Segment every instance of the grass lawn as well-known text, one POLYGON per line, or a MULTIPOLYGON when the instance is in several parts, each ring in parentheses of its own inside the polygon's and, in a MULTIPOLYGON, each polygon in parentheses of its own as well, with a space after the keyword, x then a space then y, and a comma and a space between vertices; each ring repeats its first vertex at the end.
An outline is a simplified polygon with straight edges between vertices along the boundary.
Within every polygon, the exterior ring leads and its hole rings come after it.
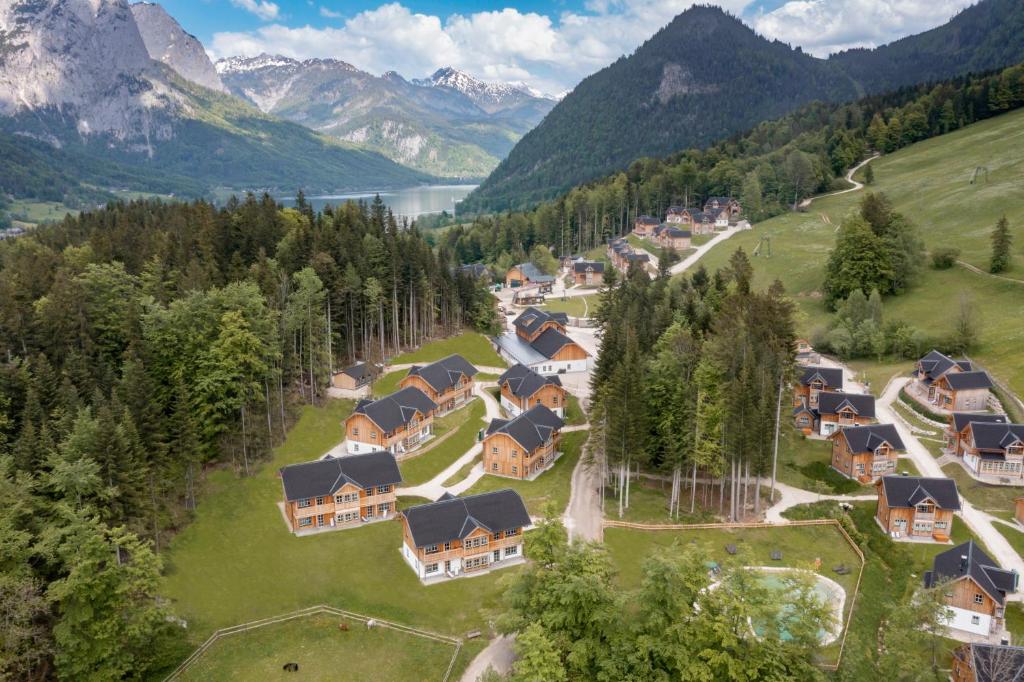
MULTIPOLYGON (((821 559, 821 574, 839 583, 847 591, 847 599, 844 609, 844 620, 851 607, 860 561, 854 550, 833 526, 817 526, 765 528, 638 531, 629 529, 607 528, 604 534, 605 545, 618 571, 618 581, 624 589, 634 589, 640 586, 643 561, 657 550, 670 547, 676 543, 695 543, 706 561, 714 561, 722 565, 747 566, 765 566, 778 565, 812 570, 815 559, 821 559), (846 576, 835 574, 831 569, 841 563, 854 570, 846 576), (782 551, 782 560, 776 563, 770 559, 772 550, 782 551), (729 544, 735 544, 738 550, 735 556, 729 555, 724 548, 729 544)), ((834 661, 838 651, 838 642, 822 649, 823 660, 834 661)))
MULTIPOLYGON (((699 509, 693 514, 688 514, 690 497, 688 487, 681 492, 683 497, 680 506, 680 514, 678 519, 670 517, 668 513, 668 504, 671 488, 671 482, 647 479, 640 479, 630 484, 629 505, 621 520, 636 523, 707 523, 716 521, 714 512, 699 509)), ((617 492, 611 488, 606 488, 605 513, 606 518, 618 520, 618 501, 617 492)))
POLYGON ((713 239, 717 235, 713 234, 699 234, 691 236, 691 245, 695 247, 701 246, 707 243, 713 239))
POLYGON ((16 219, 27 224, 36 224, 48 221, 61 221, 66 214, 77 215, 80 211, 68 207, 61 202, 40 202, 25 200, 16 200, 11 202, 7 210, 16 219))
POLYGON ((558 297, 552 297, 546 298, 544 304, 541 308, 549 312, 560 312, 565 313, 571 317, 593 317, 596 313, 598 307, 600 303, 600 296, 596 294, 584 296, 573 296, 562 299, 558 297))
POLYGON ((215 643, 180 679, 185 681, 250 680, 291 680, 295 674, 282 671, 283 664, 290 662, 298 663, 300 679, 335 679, 343 670, 345 678, 399 682, 410 680, 442 680, 455 650, 455 645, 382 627, 367 629, 364 623, 326 614, 321 614, 266 626, 226 637, 215 643), (346 621, 351 629, 342 632, 337 625, 346 621))
POLYGON ((783 424, 780 431, 778 466, 777 473, 778 479, 784 483, 823 494, 849 494, 867 492, 868 488, 851 479, 845 477, 831 467, 831 442, 803 437, 802 433, 788 424, 783 424))
POLYGON ((1019 641, 1024 632, 1024 606, 1019 602, 1010 602, 1006 604, 1005 613, 1005 620, 1007 628, 1013 636, 1013 641, 1019 645, 1019 641))
POLYGON ((406 377, 408 373, 407 368, 386 373, 378 377, 373 383, 371 387, 371 393, 374 398, 380 398, 393 393, 398 390, 398 385, 401 380, 406 377))
POLYGON ((335 445, 339 438, 337 422, 352 409, 351 401, 329 401, 325 407, 306 407, 284 445, 274 451, 274 457, 250 478, 239 478, 229 471, 216 471, 208 478, 194 521, 179 534, 163 554, 167 570, 159 592, 171 601, 174 611, 188 621, 188 631, 195 645, 207 637, 214 629, 271 616, 322 603, 416 627, 460 636, 469 630, 484 627, 494 608, 500 605, 500 588, 491 580, 464 579, 424 587, 401 558, 402 526, 396 521, 379 522, 351 529, 298 538, 288 532, 277 504, 282 498, 277 469, 283 465, 309 460, 335 445))
POLYGON ((920 477, 921 475, 913 460, 908 457, 898 458, 897 465, 897 473, 904 472, 909 476, 920 477))
POLYGON ((877 397, 881 395, 890 378, 894 376, 902 376, 908 374, 915 364, 911 361, 898 361, 886 360, 881 363, 864 360, 854 360, 847 363, 850 368, 856 372, 856 378, 867 386, 869 392, 877 397))
POLYGON ((445 430, 457 429, 432 448, 428 442, 426 452, 399 463, 403 478, 403 486, 412 486, 429 481, 462 455, 476 443, 478 432, 485 427, 483 420, 485 413, 485 407, 482 399, 475 399, 466 407, 455 411, 436 421, 446 426, 445 430))
POLYGON ((578 425, 586 423, 587 417, 583 411, 578 398, 574 395, 567 392, 565 404, 565 421, 567 425, 578 425))
MULTIPOLYGON (((1012 268, 1006 275, 1024 280, 1024 251, 1018 247, 1024 239, 1024 196, 1018 180, 1024 175, 1024 110, 989 119, 948 135, 921 142, 872 162, 876 181, 871 190, 884 192, 899 210, 916 223, 927 248, 951 246, 961 249, 961 259, 985 270, 990 253, 990 232, 1001 215, 1006 214, 1016 238, 1012 268), (989 167, 988 179, 970 185, 971 174, 977 166, 989 167), (978 207, 965 218, 963 206, 978 207)), ((1024 367, 1019 350, 1024 346, 1024 286, 955 267, 941 272, 925 266, 916 285, 904 295, 886 298, 884 316, 888 320, 904 319, 932 337, 950 334, 954 316, 946 313, 956 303, 961 292, 969 292, 976 312, 980 343, 970 356, 1019 393, 1024 393, 1024 367)), ((798 332, 805 336, 826 325, 829 317, 820 297, 824 266, 835 239, 835 227, 858 205, 861 191, 816 200, 807 213, 789 213, 757 224, 753 230, 737 234, 710 251, 702 260, 710 272, 725 265, 737 246, 751 254, 763 234, 772 236, 773 256, 751 258, 755 273, 755 286, 765 287, 778 277, 799 307, 798 332), (820 214, 828 216, 833 224, 825 224, 820 214)))
POLYGON ((400 355, 390 360, 389 364, 427 363, 435 361, 456 353, 462 355, 470 364, 494 367, 503 367, 507 364, 496 353, 487 337, 479 333, 468 330, 457 336, 428 342, 418 349, 400 355))
POLYGON ((532 481, 520 481, 503 477, 486 475, 463 495, 468 495, 508 488, 516 490, 523 498, 531 515, 536 516, 542 515, 544 508, 548 502, 552 502, 559 513, 567 506, 571 489, 570 482, 573 470, 579 458, 582 446, 588 436, 587 430, 563 434, 560 446, 563 454, 551 468, 532 481))
POLYGON ((451 486, 465 479, 469 474, 473 467, 480 463, 481 458, 478 456, 463 466, 454 474, 441 483, 445 487, 451 486))
POLYGON ((969 475, 959 463, 951 463, 941 467, 947 477, 954 479, 961 495, 976 507, 982 510, 992 512, 996 511, 1013 513, 1015 505, 1015 499, 1024 495, 1024 488, 1018 487, 991 485, 977 481, 969 475))

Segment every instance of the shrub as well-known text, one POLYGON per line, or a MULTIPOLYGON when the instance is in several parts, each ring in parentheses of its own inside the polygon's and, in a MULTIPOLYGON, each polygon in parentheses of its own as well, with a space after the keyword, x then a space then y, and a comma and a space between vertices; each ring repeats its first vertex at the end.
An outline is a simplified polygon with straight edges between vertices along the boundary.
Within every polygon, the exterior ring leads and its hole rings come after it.
POLYGON ((948 269, 954 265, 960 254, 960 250, 952 247, 941 247, 932 250, 931 255, 933 267, 940 270, 948 269))

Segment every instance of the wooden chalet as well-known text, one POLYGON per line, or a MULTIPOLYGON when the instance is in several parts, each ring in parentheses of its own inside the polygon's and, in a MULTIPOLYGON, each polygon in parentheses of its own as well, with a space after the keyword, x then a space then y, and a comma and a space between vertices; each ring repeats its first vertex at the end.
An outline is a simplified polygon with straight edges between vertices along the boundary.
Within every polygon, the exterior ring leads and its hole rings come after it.
POLYGON ((408 374, 398 382, 400 388, 414 387, 420 390, 438 406, 434 413, 435 417, 443 415, 466 404, 472 397, 474 385, 473 377, 477 374, 477 369, 460 355, 454 354, 425 366, 415 365, 409 369, 408 374))
POLYGON ((968 434, 968 426, 973 422, 1007 424, 1009 420, 1006 415, 982 413, 952 412, 949 416, 947 426, 945 430, 945 447, 946 451, 957 456, 963 456, 966 445, 966 438, 968 434))
POLYGON ((842 369, 838 368, 815 366, 800 367, 800 374, 794 388, 794 406, 799 406, 803 403, 810 408, 817 408, 819 395, 824 392, 832 392, 843 391, 843 374, 842 369))
POLYGON ((364 362, 360 362, 336 372, 332 376, 332 387, 350 391, 355 391, 369 386, 372 380, 373 375, 370 365, 364 362))
POLYGON ((551 293, 555 279, 554 276, 543 274, 533 263, 527 262, 512 266, 508 271, 505 278, 505 287, 514 288, 536 285, 541 293, 551 293))
POLYGON ((564 418, 567 393, 558 376, 544 376, 534 371, 525 365, 517 363, 504 372, 498 379, 498 385, 500 389, 500 403, 505 412, 514 417, 537 405, 544 405, 559 417, 564 418))
POLYGON ((942 410, 955 411, 980 411, 986 409, 990 390, 994 384, 986 371, 974 367, 970 361, 965 359, 955 360, 935 350, 918 360, 915 368, 916 392, 929 403, 942 410))
POLYGON ((884 531, 894 539, 932 540, 939 542, 948 542, 952 528, 954 512, 961 510, 959 495, 955 481, 947 478, 932 478, 889 475, 881 477, 876 483, 878 498, 875 518, 884 531))
POLYGON ((389 452, 377 451, 364 454, 338 458, 329 458, 282 467, 279 472, 283 487, 285 514, 292 532, 299 534, 321 530, 345 529, 368 522, 388 519, 394 515, 396 497, 395 488, 402 480, 395 457, 389 452))
POLYGON ((633 231, 637 236, 644 237, 650 236, 653 231, 660 223, 658 219, 654 217, 646 215, 642 215, 635 218, 633 231))
POLYGON ((877 424, 862 426, 847 426, 828 436, 832 442, 832 467, 847 477, 868 484, 882 476, 894 474, 896 470, 899 452, 905 451, 905 447, 895 427, 891 424, 877 424))
POLYGON ((820 392, 818 396, 818 403, 815 411, 817 429, 821 435, 828 436, 840 429, 850 426, 872 424, 875 419, 875 399, 873 395, 838 392, 820 392))
POLYGON ((1017 592, 1018 578, 1016 572, 1000 568, 972 539, 971 540, 935 556, 932 569, 924 574, 924 587, 941 589, 949 613, 945 622, 947 627, 974 635, 987 636, 1004 632, 1004 612, 1007 594, 1017 592))
POLYGON ((678 251, 681 250, 689 249, 691 245, 691 232, 672 225, 665 224, 658 227, 655 232, 654 237, 654 241, 663 248, 670 248, 678 251))
POLYGON ((543 375, 586 371, 589 353, 565 334, 568 316, 563 313, 549 313, 530 307, 517 317, 513 324, 515 330, 494 339, 499 354, 511 364, 520 363, 543 375))
POLYGON ((724 211, 730 218, 737 217, 743 212, 739 201, 732 197, 712 196, 707 199, 702 210, 706 213, 715 212, 716 214, 724 211))
POLYGON ((955 682, 1024 682, 1024 647, 1005 644, 995 644, 976 642, 961 645, 953 651, 950 681, 955 682))
POLYGON ((537 405, 509 420, 492 418, 483 441, 483 467, 486 474, 522 479, 532 479, 550 467, 559 455, 558 448, 560 429, 564 427, 564 421, 544 405, 537 405))
POLYGON ((997 423, 978 421, 970 421, 965 428, 960 442, 961 456, 964 466, 977 477, 991 477, 1002 482, 1013 482, 1019 484, 1024 476, 1024 424, 997 423))
POLYGON ((604 263, 600 261, 577 261, 572 264, 572 273, 575 284, 583 286, 597 286, 603 284, 604 268, 604 263))
POLYGON ((385 449, 400 458, 417 448, 432 435, 433 418, 437 405, 420 389, 410 386, 377 400, 364 399, 358 402, 354 412, 345 421, 347 450, 351 455, 385 449))
POLYGON ((521 496, 510 488, 466 497, 454 497, 447 494, 436 502, 409 507, 402 512, 403 532, 402 556, 423 582, 451 579, 521 562, 524 557, 524 529, 530 525, 530 518, 521 496))

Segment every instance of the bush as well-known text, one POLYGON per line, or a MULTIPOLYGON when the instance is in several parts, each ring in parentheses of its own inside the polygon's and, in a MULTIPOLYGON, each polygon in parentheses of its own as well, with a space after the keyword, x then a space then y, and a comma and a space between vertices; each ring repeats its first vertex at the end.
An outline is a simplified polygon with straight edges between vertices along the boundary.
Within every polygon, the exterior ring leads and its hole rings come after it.
POLYGON ((932 250, 931 255, 933 267, 940 270, 948 269, 954 265, 960 254, 960 250, 952 247, 941 247, 932 250))
POLYGON ((912 410, 918 414, 930 420, 942 423, 948 422, 948 417, 930 410, 922 405, 907 393, 905 388, 902 388, 899 393, 900 399, 912 410))

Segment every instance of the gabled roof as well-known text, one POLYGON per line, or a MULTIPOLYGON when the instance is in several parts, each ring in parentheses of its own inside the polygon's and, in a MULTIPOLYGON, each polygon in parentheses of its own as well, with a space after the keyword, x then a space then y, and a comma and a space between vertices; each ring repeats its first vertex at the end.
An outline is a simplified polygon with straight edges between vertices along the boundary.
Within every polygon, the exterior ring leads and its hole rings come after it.
POLYGON ((956 366, 963 371, 970 371, 974 368, 968 360, 955 360, 933 349, 918 361, 918 365, 925 376, 925 383, 929 384, 956 366))
POLYGON ((647 262, 649 258, 648 254, 641 254, 631 251, 625 254, 625 258, 630 261, 647 262))
POLYGON ((530 345, 538 352, 546 358, 550 359, 562 348, 567 345, 576 343, 572 339, 557 329, 549 327, 536 338, 530 345))
POLYGON ((813 417, 817 417, 815 410, 811 409, 807 404, 806 400, 801 400, 800 404, 793 408, 792 415, 795 416, 802 413, 807 413, 813 416, 813 417))
POLYGON ((359 362, 351 366, 344 368, 339 372, 352 378, 357 382, 364 381, 369 378, 370 372, 370 365, 365 362, 359 362))
POLYGON ((524 448, 525 452, 530 452, 543 445, 560 429, 564 426, 564 421, 544 405, 537 405, 523 412, 512 420, 492 419, 487 430, 487 436, 498 433, 503 433, 509 436, 524 448))
POLYGON ((1005 600, 1006 592, 1016 592, 1017 577, 1014 572, 1000 568, 973 540, 969 541, 935 556, 932 570, 925 573, 924 584, 928 588, 946 581, 969 577, 998 604, 1002 605, 1005 600))
POLYGON ((932 478, 889 475, 882 477, 881 481, 889 507, 910 508, 927 499, 933 500, 941 509, 959 511, 960 506, 958 489, 954 480, 947 478, 932 478))
POLYGON ((408 523, 413 542, 417 548, 465 538, 479 527, 491 533, 530 526, 530 517, 520 495, 510 488, 471 496, 450 498, 408 508, 403 513, 408 523))
POLYGON ((822 380, 827 387, 837 390, 842 390, 843 384, 843 373, 841 368, 836 368, 816 366, 807 366, 802 368, 803 372, 800 378, 800 383, 806 386, 816 379, 822 380))
POLYGON ((391 453, 384 451, 376 451, 371 453, 334 458, 329 458, 287 466, 280 469, 286 499, 290 501, 312 497, 332 495, 347 483, 363 488, 384 485, 392 485, 400 483, 402 479, 397 462, 391 453))
POLYGON ((657 218, 647 215, 643 215, 636 218, 635 223, 650 225, 657 225, 659 222, 657 218))
POLYGON ((831 437, 834 438, 842 437, 846 439, 849 449, 856 453, 873 452, 880 446, 887 443, 892 448, 898 450, 905 450, 905 447, 894 425, 890 424, 874 424, 876 425, 853 426, 846 426, 831 437))
POLYGON ((953 429, 957 432, 963 431, 969 423, 997 423, 1004 424, 1008 423, 1007 415, 997 414, 958 412, 953 412, 952 419, 953 429))
POLYGON ((685 230, 672 226, 668 226, 664 231, 665 235, 671 238, 679 238, 690 237, 692 236, 690 231, 685 230))
POLYGON ((1024 424, 1009 424, 972 422, 970 426, 975 447, 980 450, 997 452, 1001 453, 1008 447, 1017 442, 1024 442, 1024 424))
POLYGON ((875 418, 875 399, 873 395, 838 392, 820 392, 818 396, 818 405, 817 409, 819 414, 835 414, 847 407, 853 409, 857 416, 871 418, 875 418))
POLYGON ((546 385, 553 385, 561 387, 561 380, 556 376, 545 377, 535 372, 524 364, 516 364, 507 370, 499 377, 498 382, 499 387, 508 384, 509 390, 514 396, 521 398, 529 398, 546 385))
POLYGON ((720 205, 724 205, 732 202, 734 199, 733 197, 719 196, 712 196, 707 198, 705 205, 706 207, 711 205, 717 202, 720 205))
POLYGON ((588 269, 596 273, 604 273, 604 262, 598 261, 580 261, 573 264, 574 273, 584 273, 588 271, 588 269))
POLYGON ((963 646, 969 647, 969 655, 975 682, 1024 682, 1024 647, 1019 646, 1001 645, 982 643, 971 643, 963 646))
POLYGON ((436 392, 443 393, 456 385, 459 379, 463 375, 470 379, 477 373, 477 369, 460 355, 454 354, 425 366, 414 366, 409 369, 408 376, 419 376, 429 384, 436 392))
POLYGON ((513 323, 517 330, 525 332, 527 336, 531 336, 547 322, 554 322, 564 327, 568 323, 567 315, 563 313, 550 314, 531 306, 526 309, 515 319, 513 323))
POLYGON ((554 281, 555 277, 542 273, 532 262, 526 262, 515 266, 524 276, 526 278, 532 282, 549 282, 554 281))
POLYGON ((951 372, 946 374, 944 378, 949 384, 950 388, 954 390, 965 390, 986 388, 990 388, 994 385, 986 371, 981 370, 973 371, 951 372))
POLYGON ((385 432, 391 432, 403 426, 413 419, 417 411, 425 415, 430 413, 438 407, 423 391, 415 387, 406 387, 378 400, 371 400, 365 399, 358 402, 353 414, 364 414, 385 432))

